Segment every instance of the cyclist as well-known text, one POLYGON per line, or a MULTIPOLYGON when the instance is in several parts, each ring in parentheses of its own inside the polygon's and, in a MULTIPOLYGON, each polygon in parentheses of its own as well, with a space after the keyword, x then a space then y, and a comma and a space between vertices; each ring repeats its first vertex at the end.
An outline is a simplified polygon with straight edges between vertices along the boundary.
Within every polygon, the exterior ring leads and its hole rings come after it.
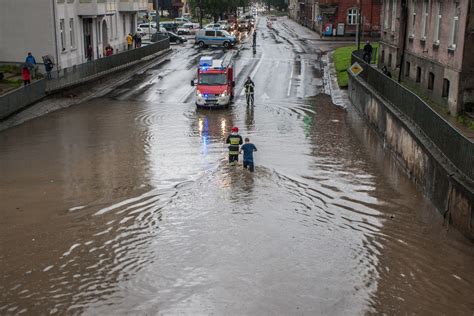
POLYGON ((249 75, 245 83, 244 84, 246 96, 246 99, 247 105, 254 105, 254 89, 255 85, 253 81, 251 79, 249 75))

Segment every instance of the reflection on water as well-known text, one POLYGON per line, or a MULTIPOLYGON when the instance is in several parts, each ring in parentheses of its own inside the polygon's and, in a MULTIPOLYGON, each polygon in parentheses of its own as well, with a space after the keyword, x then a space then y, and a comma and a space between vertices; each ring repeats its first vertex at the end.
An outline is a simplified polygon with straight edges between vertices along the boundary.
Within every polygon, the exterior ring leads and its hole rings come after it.
POLYGON ((233 109, 221 111, 195 110, 194 104, 156 104, 103 99, 35 120, 0 134, 1 194, 2 208, 0 234, 1 250, 0 314, 27 313, 143 314, 153 312, 193 314, 202 313, 228 314, 295 313, 315 314, 408 313, 469 313, 473 305, 473 249, 453 232, 444 232, 432 205, 421 196, 386 155, 374 135, 351 113, 347 114, 331 106, 327 97, 320 96, 297 102, 269 102, 249 108, 237 103, 233 109), (255 156, 256 170, 254 174, 227 164, 227 147, 223 142, 233 125, 239 126, 243 137, 249 136, 259 149, 255 156))

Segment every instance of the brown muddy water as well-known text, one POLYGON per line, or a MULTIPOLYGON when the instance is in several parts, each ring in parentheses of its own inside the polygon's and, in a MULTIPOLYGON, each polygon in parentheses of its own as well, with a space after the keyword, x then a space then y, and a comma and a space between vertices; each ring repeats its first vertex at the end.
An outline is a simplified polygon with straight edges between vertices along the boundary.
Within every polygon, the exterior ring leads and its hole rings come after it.
POLYGON ((287 105, 273 103, 246 110, 242 104, 229 111, 197 111, 192 104, 153 104, 101 99, 31 121, 0 133, 1 193, 0 267, 2 271, 0 314, 44 314, 53 313, 118 314, 171 313, 198 314, 338 314, 389 313, 470 314, 474 305, 472 265, 474 256, 473 247, 453 231, 447 231, 432 205, 414 187, 382 149, 375 135, 352 112, 348 114, 328 104, 326 96, 287 105), (258 146, 255 175, 227 164, 224 138, 234 124, 258 146))

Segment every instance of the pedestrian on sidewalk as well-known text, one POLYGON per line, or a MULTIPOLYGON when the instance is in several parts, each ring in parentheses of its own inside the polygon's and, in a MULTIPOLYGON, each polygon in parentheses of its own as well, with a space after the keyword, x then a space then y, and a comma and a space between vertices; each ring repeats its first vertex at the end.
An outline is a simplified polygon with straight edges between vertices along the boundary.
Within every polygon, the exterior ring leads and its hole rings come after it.
POLYGON ((130 34, 132 33, 129 33, 126 38, 127 45, 127 49, 129 50, 132 49, 133 39, 132 35, 130 34))
POLYGON ((363 59, 369 64, 371 63, 372 51, 373 53, 373 47, 371 45, 369 41, 367 41, 366 44, 363 49, 364 51, 363 59))
POLYGON ((253 37, 253 47, 257 47, 256 46, 257 33, 256 30, 254 30, 253 37))
POLYGON ((138 48, 139 47, 139 43, 140 37, 138 33, 136 33, 133 35, 134 47, 134 48, 138 48))
POLYGON ((93 55, 93 50, 91 44, 89 44, 87 48, 87 53, 86 58, 87 56, 87 61, 90 61, 88 62, 92 61, 93 55))
POLYGON ((45 67, 47 77, 46 75, 46 77, 49 81, 52 77, 51 73, 54 66, 53 62, 52 61, 48 56, 44 57, 43 58, 44 63, 45 67))
POLYGON ((30 72, 29 68, 25 65, 22 69, 22 78, 25 86, 29 85, 31 82, 30 72))
POLYGON ((258 150, 257 149, 254 144, 250 143, 250 142, 249 137, 245 138, 245 144, 241 146, 240 153, 244 152, 243 153, 243 168, 249 170, 250 172, 254 172, 253 152, 258 150))
POLYGON ((31 52, 28 52, 28 54, 25 60, 26 63, 28 68, 29 68, 31 76, 31 78, 34 78, 35 76, 35 72, 37 65, 36 61, 34 57, 31 52))

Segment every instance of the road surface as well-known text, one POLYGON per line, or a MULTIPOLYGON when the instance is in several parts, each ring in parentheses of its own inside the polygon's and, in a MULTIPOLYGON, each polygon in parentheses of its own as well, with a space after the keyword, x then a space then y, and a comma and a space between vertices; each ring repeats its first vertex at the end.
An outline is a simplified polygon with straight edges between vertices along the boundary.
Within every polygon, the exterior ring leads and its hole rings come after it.
POLYGON ((220 111, 196 110, 191 82, 201 55, 224 56, 221 49, 196 50, 191 43, 175 47, 168 60, 137 74, 105 96, 43 116, 0 133, 0 282, 0 314, 64 314, 109 315, 200 314, 299 315, 412 314, 471 314, 474 310, 474 247, 452 229, 447 229, 437 211, 403 173, 376 136, 349 106, 347 112, 335 107, 324 91, 320 56, 335 45, 314 40, 306 30, 285 18, 278 18, 272 30, 266 28, 264 19, 259 20, 257 54, 245 43, 236 58, 237 79, 235 104, 220 111), (257 146, 255 174, 227 164, 227 150, 224 140, 234 125, 257 146), (249 74, 256 83, 256 106, 247 109, 241 87, 249 74))

